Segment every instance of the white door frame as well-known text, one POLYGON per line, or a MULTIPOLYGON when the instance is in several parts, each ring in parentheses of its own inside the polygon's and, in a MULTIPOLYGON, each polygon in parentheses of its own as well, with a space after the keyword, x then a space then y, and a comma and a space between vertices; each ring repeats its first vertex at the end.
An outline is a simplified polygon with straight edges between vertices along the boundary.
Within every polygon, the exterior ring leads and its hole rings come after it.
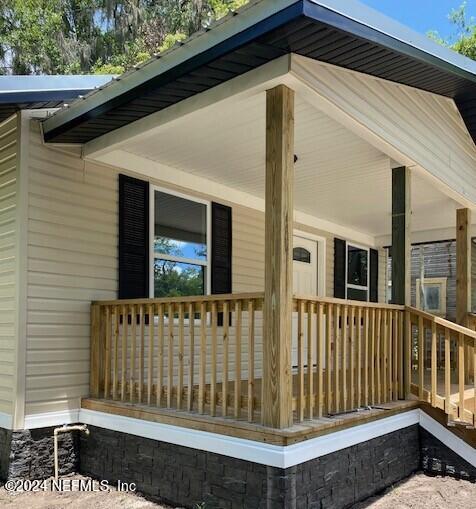
POLYGON ((325 297, 326 295, 326 238, 324 237, 296 229, 293 229, 293 236, 299 237, 308 240, 317 242, 318 246, 317 253, 317 297, 325 297))

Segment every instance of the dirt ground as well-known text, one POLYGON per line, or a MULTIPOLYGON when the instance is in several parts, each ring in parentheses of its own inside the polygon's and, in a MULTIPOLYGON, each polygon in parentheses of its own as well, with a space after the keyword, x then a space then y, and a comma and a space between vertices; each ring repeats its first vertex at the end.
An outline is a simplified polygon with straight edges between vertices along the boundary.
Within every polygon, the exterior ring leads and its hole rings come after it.
MULTIPOLYGON (((474 509, 476 505, 476 484, 447 478, 429 477, 418 474, 389 490, 381 496, 375 497, 355 506, 354 509, 474 509)), ((97 509, 172 509, 148 501, 136 494, 120 492, 114 489, 109 492, 48 491, 24 492, 8 492, 3 486, 0 490, 0 508, 19 509, 82 509, 86 508, 97 509)), ((66 480, 88 480, 83 477, 75 476, 66 480)))

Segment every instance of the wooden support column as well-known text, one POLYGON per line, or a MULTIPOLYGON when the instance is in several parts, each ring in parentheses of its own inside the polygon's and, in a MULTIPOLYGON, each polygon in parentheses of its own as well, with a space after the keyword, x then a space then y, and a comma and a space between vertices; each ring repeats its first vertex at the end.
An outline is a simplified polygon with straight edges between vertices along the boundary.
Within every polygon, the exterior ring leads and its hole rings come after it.
POLYGON ((293 235, 293 193, 294 141, 294 92, 282 84, 267 91, 266 108, 266 174, 265 215, 265 277, 264 320, 262 419, 263 425, 283 429, 293 424, 292 405, 291 345, 292 339, 292 257, 293 235))
MULTIPOLYGON (((411 305, 411 184, 411 175, 409 169, 405 167, 392 168, 392 303, 402 305, 411 305)), ((403 356, 404 368, 404 374, 403 387, 400 383, 399 398, 407 398, 410 394, 411 356, 411 330, 408 313, 406 313, 406 322, 403 332, 403 350, 399 354, 403 356)))
POLYGON ((457 210, 456 229, 456 320, 458 324, 466 326, 468 314, 471 310, 471 211, 466 208, 457 210))

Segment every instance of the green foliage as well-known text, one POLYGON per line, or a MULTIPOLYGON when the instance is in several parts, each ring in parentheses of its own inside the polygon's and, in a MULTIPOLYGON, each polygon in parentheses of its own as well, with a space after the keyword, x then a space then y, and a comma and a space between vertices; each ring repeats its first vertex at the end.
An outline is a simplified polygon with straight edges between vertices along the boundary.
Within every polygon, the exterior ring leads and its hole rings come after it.
POLYGON ((0 74, 25 74, 120 73, 148 59, 154 53, 165 50, 221 17, 245 4, 249 0, 0 0, 0 74))
POLYGON ((454 36, 448 40, 441 38, 438 33, 433 31, 428 33, 429 37, 440 44, 444 45, 463 55, 476 60, 476 24, 474 19, 467 17, 466 2, 463 2, 460 7, 451 11, 448 17, 450 21, 454 26, 456 32, 454 36))

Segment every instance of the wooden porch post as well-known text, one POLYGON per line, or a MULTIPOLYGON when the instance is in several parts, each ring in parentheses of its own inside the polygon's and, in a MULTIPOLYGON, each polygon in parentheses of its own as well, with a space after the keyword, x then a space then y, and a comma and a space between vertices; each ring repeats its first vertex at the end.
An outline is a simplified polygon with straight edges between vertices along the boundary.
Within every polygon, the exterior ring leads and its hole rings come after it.
POLYGON ((470 209, 457 209, 456 232, 456 320, 459 325, 467 326, 467 320, 468 314, 471 310, 471 213, 470 209))
POLYGON ((265 232, 265 275, 263 373, 262 416, 263 425, 281 429, 291 426, 293 421, 292 410, 291 348, 292 334, 291 324, 292 318, 292 256, 293 234, 293 186, 294 146, 294 92, 282 84, 267 91, 266 106, 266 157, 265 232))
MULTIPOLYGON (((411 183, 411 177, 410 170, 405 167, 392 168, 392 300, 394 304, 411 305, 411 183)), ((410 393, 411 359, 411 333, 408 313, 405 313, 405 325, 403 333, 403 349, 404 375, 403 385, 400 384, 400 398, 407 397, 410 393)))

